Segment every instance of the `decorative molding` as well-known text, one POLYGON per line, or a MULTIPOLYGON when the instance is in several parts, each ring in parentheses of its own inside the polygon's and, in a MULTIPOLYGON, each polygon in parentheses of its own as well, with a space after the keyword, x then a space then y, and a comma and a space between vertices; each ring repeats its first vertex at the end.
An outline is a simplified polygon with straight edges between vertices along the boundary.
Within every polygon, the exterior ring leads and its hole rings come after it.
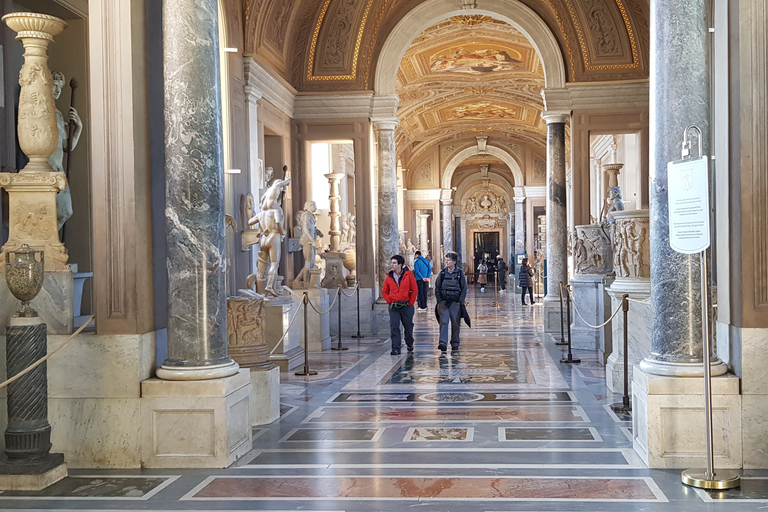
POLYGON ((441 196, 441 189, 410 189, 405 192, 405 199, 411 201, 424 201, 428 200, 432 201, 436 201, 440 200, 441 196))
POLYGON ((525 193, 525 197, 546 197, 546 186, 524 186, 525 193))
POLYGON ((642 81, 621 83, 569 84, 566 88, 558 89, 544 89, 542 93, 546 111, 565 111, 601 109, 634 108, 648 108, 650 98, 649 83, 646 79, 642 81))
POLYGON ((288 117, 293 118, 296 98, 296 90, 275 77, 251 56, 245 56, 244 60, 245 82, 246 86, 253 87, 252 91, 257 91, 262 94, 263 99, 269 102, 288 117))
POLYGON ((363 94, 311 95, 297 95, 294 104, 294 119, 341 118, 368 118, 372 116, 373 106, 373 94, 368 92, 363 94))

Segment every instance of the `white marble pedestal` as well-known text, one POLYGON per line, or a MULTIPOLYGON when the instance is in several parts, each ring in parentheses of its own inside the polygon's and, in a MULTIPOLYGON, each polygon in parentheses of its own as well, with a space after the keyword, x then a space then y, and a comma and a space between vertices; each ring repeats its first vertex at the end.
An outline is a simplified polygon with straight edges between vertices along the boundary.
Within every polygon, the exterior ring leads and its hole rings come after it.
MULTIPOLYGON (((290 297, 279 297, 266 302, 264 307, 266 324, 265 335, 265 341, 271 353, 269 361, 280 367, 280 371, 288 371, 302 364, 304 355, 303 340, 300 328, 300 318, 296 318, 291 326, 291 320, 296 312, 296 305, 290 297), (290 330, 281 343, 275 348, 290 324, 290 330)), ((300 310, 299 317, 303 314, 300 310)))
POLYGON ((376 302, 373 304, 372 319, 372 333, 374 336, 389 337, 389 305, 381 299, 383 302, 376 302))
MULTIPOLYGON (((307 318, 308 322, 307 337, 307 342, 310 352, 317 352, 331 349, 330 323, 330 314, 329 307, 331 302, 334 297, 329 296, 329 290, 323 288, 313 288, 308 290, 295 290, 296 294, 292 296, 294 303, 294 308, 300 309, 295 323, 298 325, 298 330, 300 342, 303 347, 304 339, 304 334, 303 293, 307 292, 311 305, 307 304, 307 318), (327 313, 320 315, 317 311, 324 312, 328 311, 327 313)), ((335 295, 336 290, 330 290, 335 295)))
MULTIPOLYGON (((341 302, 342 324, 342 334, 343 344, 346 345, 350 336, 357 334, 358 326, 358 322, 357 300, 353 292, 354 288, 351 288, 343 293, 352 294, 349 296, 343 294, 335 304, 330 314, 330 326, 331 344, 333 345, 337 342, 338 330, 338 313, 339 301, 341 302)), ((371 305, 374 299, 373 296, 376 290, 369 288, 359 289, 360 299, 360 330, 361 334, 370 336, 372 334, 371 325, 371 305)))
MULTIPOLYGON (((633 447, 650 469, 681 469, 706 467, 706 455, 704 397, 704 377, 672 377, 647 374, 639 367, 635 367, 633 372, 632 403, 633 412, 632 417, 633 447)), ((712 378, 714 461, 716 468, 729 469, 742 468, 742 431, 740 379, 731 373, 712 378)))
MULTIPOLYGON (((611 311, 620 306, 625 292, 630 298, 628 315, 628 384, 630 393, 631 391, 634 366, 650 354, 651 348, 652 318, 651 304, 641 303, 650 297, 650 282, 646 291, 634 291, 630 292, 616 291, 616 282, 609 288, 608 293, 611 298, 611 311)), ((612 391, 618 393, 624 393, 624 321, 623 312, 620 312, 611 323, 612 329, 613 349, 606 363, 606 385, 612 391)))
MULTIPOLYGON (((543 321, 545 333, 555 333, 559 334, 561 331, 561 322, 560 301, 559 296, 552 296, 548 295, 543 298, 543 321)), ((563 297, 563 315, 566 315, 565 304, 565 297, 563 297)))
POLYGON ((276 367, 266 370, 251 368, 250 373, 252 392, 250 406, 250 424, 254 426, 268 424, 279 418, 280 414, 280 368, 276 367))
POLYGON ((606 291, 607 286, 613 281, 613 276, 600 274, 575 274, 571 281, 574 302, 571 305, 571 326, 572 348, 581 350, 598 351, 599 361, 604 364, 612 351, 612 329, 610 324, 598 329, 591 327, 584 322, 585 319, 590 325, 600 325, 607 320, 612 312, 610 298, 606 291), (583 320, 576 311, 576 307, 584 318, 583 320))
POLYGON ((240 369, 238 373, 228 378, 194 381, 169 381, 152 378, 141 383, 142 467, 149 468, 226 468, 252 449, 252 437, 250 409, 251 386, 250 369, 240 369))

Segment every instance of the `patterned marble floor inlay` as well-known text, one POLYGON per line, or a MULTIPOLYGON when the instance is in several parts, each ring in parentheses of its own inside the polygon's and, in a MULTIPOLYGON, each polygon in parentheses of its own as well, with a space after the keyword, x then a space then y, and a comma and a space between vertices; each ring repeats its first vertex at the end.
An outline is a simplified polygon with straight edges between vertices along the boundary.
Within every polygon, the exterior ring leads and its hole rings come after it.
POLYGON ((319 441, 376 441, 383 433, 383 429, 315 429, 301 428, 290 431, 280 442, 319 441))
POLYGON ((256 476, 244 477, 212 477, 185 499, 285 499, 289 500, 318 499, 426 499, 452 500, 456 499, 556 501, 562 500, 667 502, 666 498, 654 484, 643 478, 516 477, 445 477, 321 477, 313 476, 276 478, 256 476))
POLYGON ((451 393, 390 393, 360 392, 358 393, 340 393, 332 398, 328 403, 349 403, 420 402, 502 402, 573 402, 572 398, 568 392, 536 393, 451 393))
POLYGON ((472 442, 474 429, 472 427, 466 428, 425 427, 415 427, 409 429, 405 437, 404 441, 408 442, 413 441, 465 441, 472 442))
POLYGON ((454 406, 437 408, 429 407, 341 407, 320 407, 305 420, 312 423, 383 422, 414 422, 431 421, 454 422, 458 421, 469 422, 504 421, 539 422, 585 422, 590 420, 580 406, 513 406, 491 407, 487 406, 465 407, 454 406))
POLYGON ((499 441, 602 441, 596 429, 592 428, 583 428, 579 427, 569 428, 521 428, 499 427, 499 441))
POLYGON ((179 477, 157 476, 153 477, 137 476, 103 476, 70 476, 56 483, 41 491, 1 491, 0 500, 6 498, 25 498, 80 499, 118 498, 124 500, 147 500, 179 477))

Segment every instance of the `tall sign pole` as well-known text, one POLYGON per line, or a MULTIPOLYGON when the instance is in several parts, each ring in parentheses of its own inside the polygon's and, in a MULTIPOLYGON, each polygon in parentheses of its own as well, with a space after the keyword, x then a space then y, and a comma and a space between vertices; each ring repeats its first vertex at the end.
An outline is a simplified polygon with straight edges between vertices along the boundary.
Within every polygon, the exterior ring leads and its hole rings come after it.
POLYGON ((702 322, 706 440, 707 469, 689 469, 682 472, 682 482, 689 486, 706 489, 729 489, 740 486, 740 476, 733 471, 723 470, 716 473, 714 467, 713 429, 711 386, 711 345, 709 325, 708 263, 706 251, 710 244, 709 171, 709 158, 702 154, 702 132, 697 126, 691 125, 685 129, 683 140, 682 160, 667 163, 670 245, 672 249, 679 253, 700 255, 702 310, 702 322), (698 132, 699 148, 699 158, 691 158, 688 135, 691 130, 698 132))

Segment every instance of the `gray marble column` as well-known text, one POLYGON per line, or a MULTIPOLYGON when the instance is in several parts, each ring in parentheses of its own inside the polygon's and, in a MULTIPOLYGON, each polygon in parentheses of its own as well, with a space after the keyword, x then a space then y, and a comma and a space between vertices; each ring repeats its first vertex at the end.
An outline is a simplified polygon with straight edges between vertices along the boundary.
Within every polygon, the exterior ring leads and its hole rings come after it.
POLYGON ((546 188, 547 234, 546 250, 547 260, 547 288, 544 303, 544 323, 545 331, 550 332, 560 331, 559 283, 567 284, 567 219, 566 196, 565 141, 565 126, 568 116, 563 114, 545 113, 543 117, 547 123, 547 184, 546 188))
POLYGON ((399 253, 396 161, 395 132, 396 122, 389 121, 385 122, 375 122, 374 126, 377 131, 378 151, 378 256, 379 290, 391 266, 390 265, 391 256, 399 253))
POLYGON ((454 242, 452 226, 453 222, 453 208, 452 201, 450 199, 442 201, 442 210, 441 215, 443 243, 443 255, 449 251, 454 251, 454 242))
MULTIPOLYGON (((681 158, 681 147, 684 129, 693 123, 703 131, 703 153, 709 154, 710 81, 708 47, 707 0, 693 0, 683 3, 672 0, 652 1, 651 13, 650 138, 650 171, 649 176, 650 212, 651 302, 653 321, 651 352, 639 366, 646 372, 661 375, 695 376, 703 374, 703 356, 700 275, 700 256, 680 254, 671 249, 669 241, 667 181, 667 162, 681 158)), ((712 375, 720 375, 727 370, 725 363, 713 360, 712 375)), ((694 149, 698 142, 694 139, 694 149)))
POLYGON ((525 218, 524 214, 525 210, 525 197, 521 197, 515 196, 514 200, 515 202, 515 239, 514 250, 515 254, 510 257, 514 258, 518 254, 525 254, 525 218))
POLYGON ((167 270, 168 280, 168 357, 156 373, 159 378, 170 380, 197 380, 225 377, 236 373, 239 367, 227 354, 227 311, 225 285, 225 239, 221 99, 220 92, 217 0, 165 0, 163 4, 164 56, 167 270))

